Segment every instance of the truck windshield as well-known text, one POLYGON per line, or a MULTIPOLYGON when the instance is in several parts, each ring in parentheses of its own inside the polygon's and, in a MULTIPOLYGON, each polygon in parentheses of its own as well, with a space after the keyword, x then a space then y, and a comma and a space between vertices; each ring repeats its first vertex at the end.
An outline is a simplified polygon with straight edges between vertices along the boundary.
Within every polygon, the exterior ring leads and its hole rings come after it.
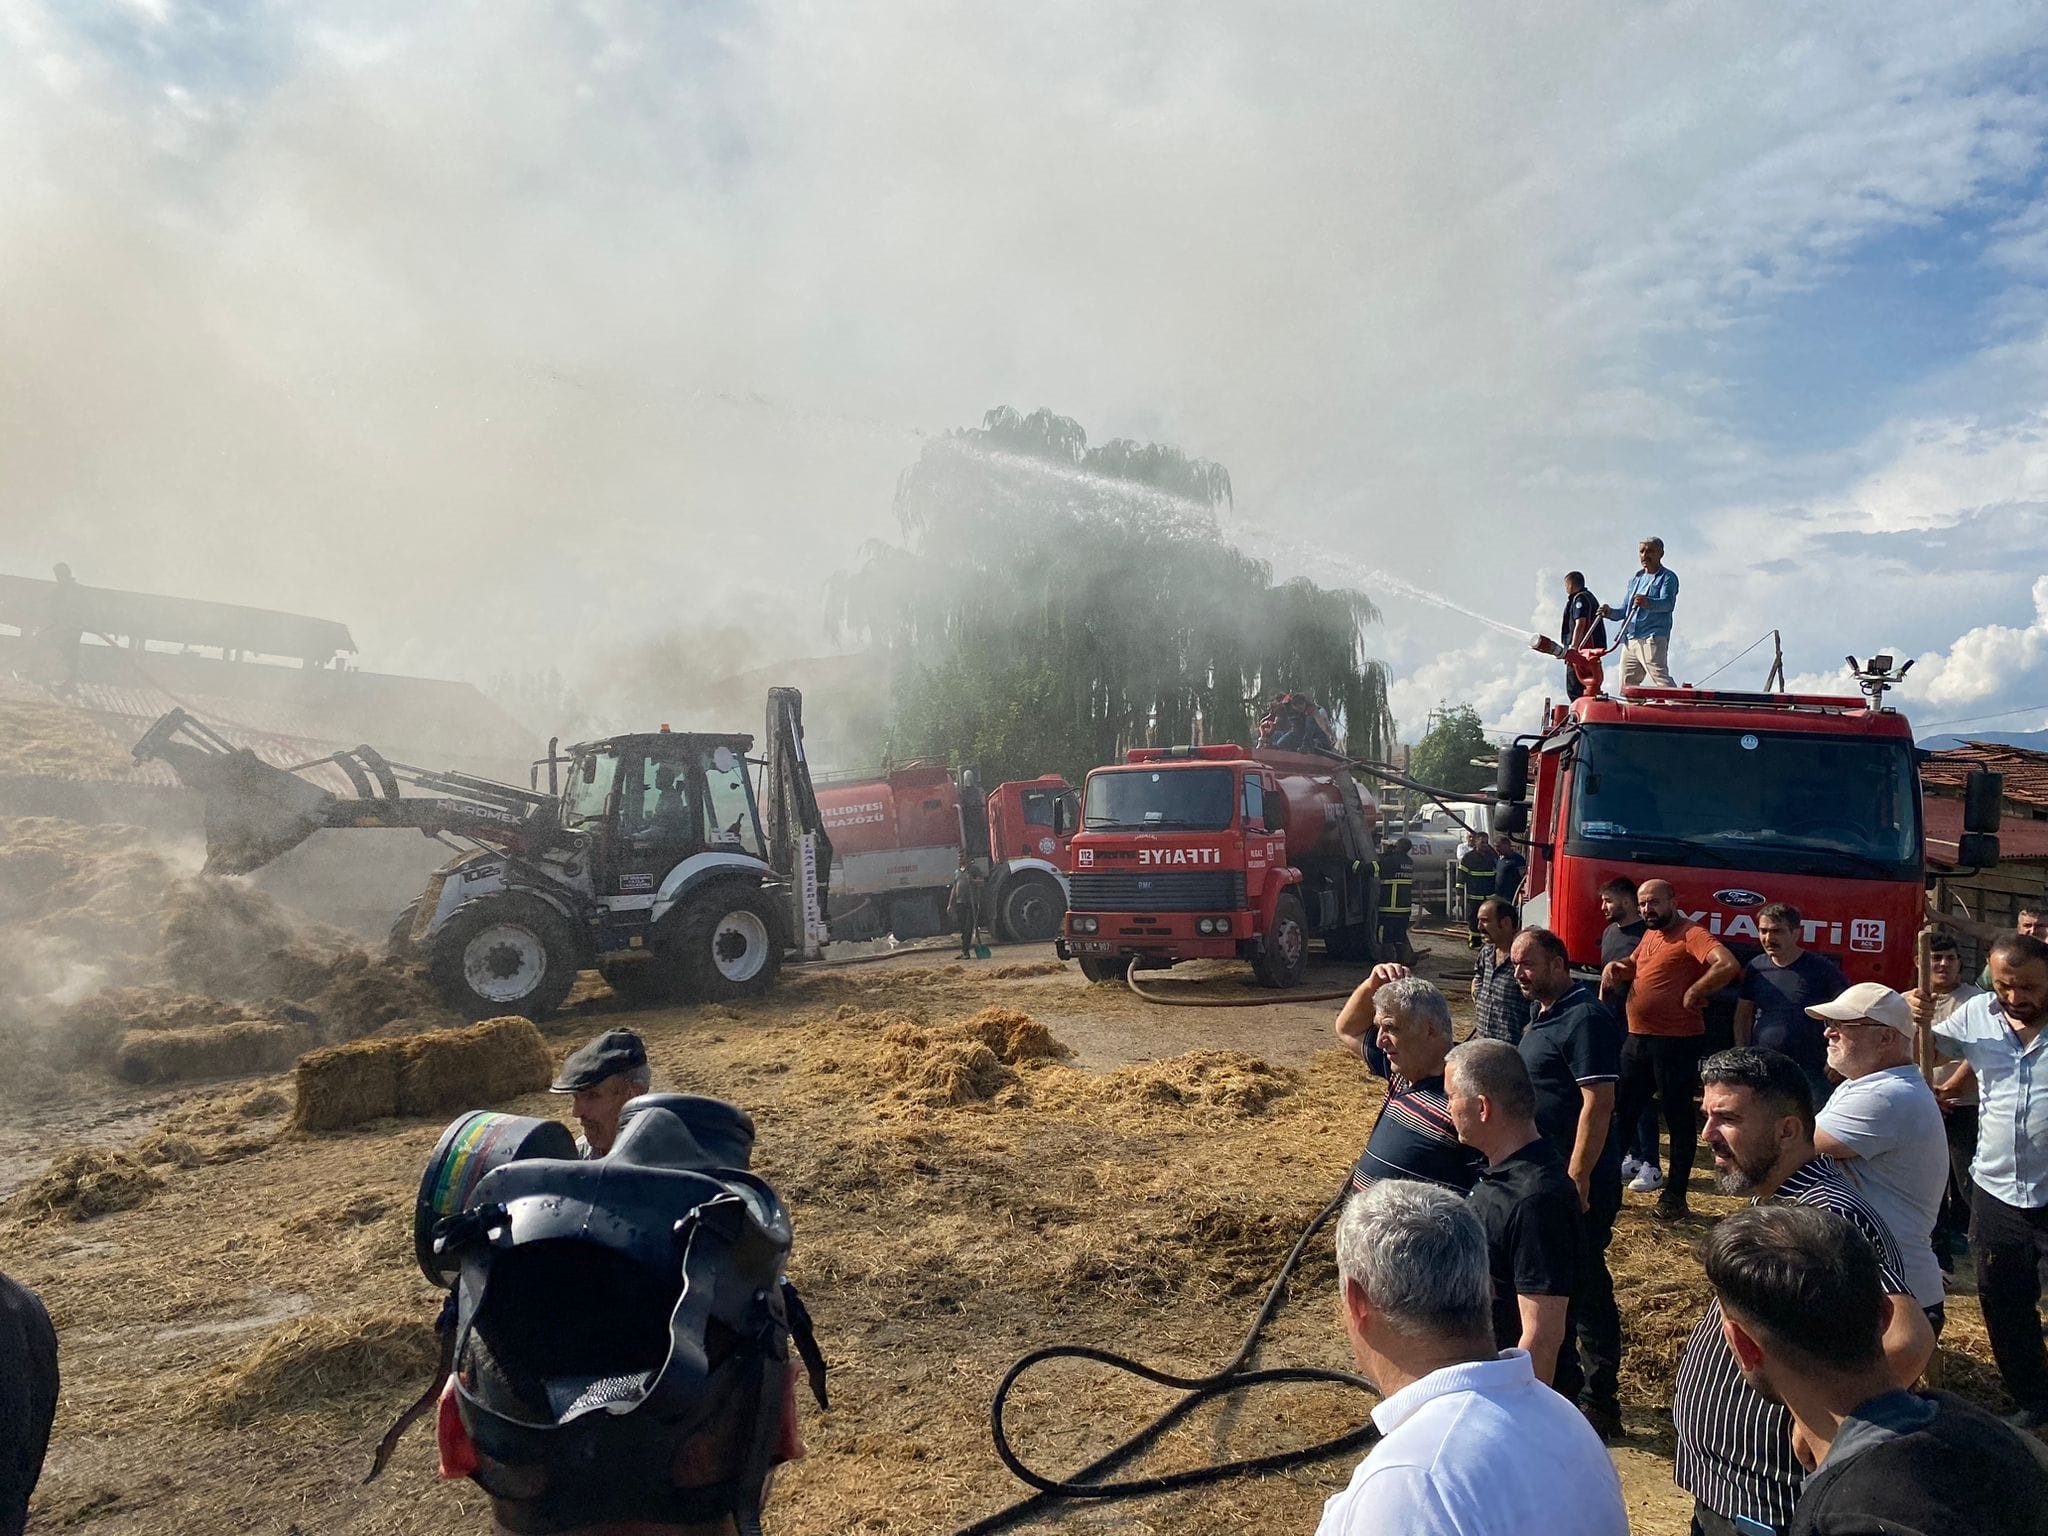
POLYGON ((1582 732, 1577 749, 1568 848, 1573 854, 1768 871, 1915 880, 1921 871, 1919 801, 1911 750, 1907 743, 1810 734, 1597 727, 1582 732))
POLYGON ((1235 803, 1234 776, 1229 768, 1178 768, 1151 770, 1136 768, 1091 774, 1086 787, 1084 829, 1222 830, 1231 825, 1235 803))

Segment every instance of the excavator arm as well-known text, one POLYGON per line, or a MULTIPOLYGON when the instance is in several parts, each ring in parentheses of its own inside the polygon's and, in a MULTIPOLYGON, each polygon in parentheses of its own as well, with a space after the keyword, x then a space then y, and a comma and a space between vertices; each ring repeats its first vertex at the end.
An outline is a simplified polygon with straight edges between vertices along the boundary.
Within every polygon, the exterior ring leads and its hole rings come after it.
POLYGON ((765 829, 769 865, 780 875, 789 879, 796 895, 801 931, 797 947, 814 958, 828 938, 826 917, 833 849, 822 822, 805 750, 801 691, 780 687, 769 690, 766 723, 767 752, 763 777, 765 829))
POLYGON ((533 838, 535 812, 553 803, 550 796, 457 773, 438 773, 388 761, 367 745, 283 769, 234 744, 182 709, 174 709, 153 724, 133 749, 135 761, 162 760, 185 785, 204 795, 208 873, 241 874, 264 866, 326 827, 412 828, 430 836, 447 833, 519 851, 533 838), (336 794, 301 776, 301 770, 332 763, 348 778, 356 793, 353 797, 336 794), (402 798, 401 785, 444 793, 402 798))

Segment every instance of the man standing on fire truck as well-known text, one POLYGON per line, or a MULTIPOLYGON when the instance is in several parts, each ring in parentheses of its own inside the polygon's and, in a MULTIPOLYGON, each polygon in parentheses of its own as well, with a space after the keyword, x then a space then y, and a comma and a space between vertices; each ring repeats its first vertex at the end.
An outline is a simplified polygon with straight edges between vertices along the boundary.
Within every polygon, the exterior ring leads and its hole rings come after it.
POLYGON ((1663 539, 1651 536, 1639 545, 1640 570, 1631 578, 1620 607, 1602 607, 1601 616, 1621 621, 1622 651, 1622 683, 1624 687, 1643 685, 1664 688, 1675 686, 1668 668, 1668 649, 1679 582, 1676 573, 1663 565, 1663 539))

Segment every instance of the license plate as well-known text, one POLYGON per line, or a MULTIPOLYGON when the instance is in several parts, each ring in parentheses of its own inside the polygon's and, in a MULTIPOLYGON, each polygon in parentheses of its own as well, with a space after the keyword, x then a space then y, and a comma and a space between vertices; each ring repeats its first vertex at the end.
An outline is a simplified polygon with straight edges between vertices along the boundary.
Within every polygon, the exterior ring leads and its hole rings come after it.
POLYGON ((1113 943, 1097 940, 1078 940, 1070 939, 1067 946, 1077 954, 1104 955, 1111 953, 1114 948, 1113 943))

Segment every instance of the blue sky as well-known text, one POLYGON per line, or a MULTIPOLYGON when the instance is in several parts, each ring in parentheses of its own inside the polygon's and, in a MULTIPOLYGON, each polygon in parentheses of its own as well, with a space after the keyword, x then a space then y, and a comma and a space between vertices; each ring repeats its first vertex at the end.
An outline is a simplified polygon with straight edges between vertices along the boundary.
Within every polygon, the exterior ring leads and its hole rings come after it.
POLYGON ((372 665, 480 677, 506 666, 599 669, 618 637, 738 619, 763 631, 761 661, 823 648, 821 584, 891 523, 893 483, 927 437, 1007 402, 1219 459, 1234 475, 1234 534, 1279 567, 1375 592, 1402 722, 1416 727, 1437 699, 1472 700, 1497 728, 1527 728, 1557 678, 1511 634, 1399 593, 1383 572, 1519 629, 1549 628, 1565 568, 1618 592, 1642 532, 1660 532, 1684 581, 1674 661, 1698 677, 1776 625, 1794 671, 1819 686, 1848 650, 1921 656, 1905 704, 1930 721, 2048 701, 2048 156, 2048 16, 2037 4, 1566 5, 1484 14, 1379 3, 1250 9, 1113 0, 1012 10, 930 3, 435 6, 0 0, 0 281, 0 528, 11 569, 70 559, 90 581, 185 590, 347 618, 372 665))

